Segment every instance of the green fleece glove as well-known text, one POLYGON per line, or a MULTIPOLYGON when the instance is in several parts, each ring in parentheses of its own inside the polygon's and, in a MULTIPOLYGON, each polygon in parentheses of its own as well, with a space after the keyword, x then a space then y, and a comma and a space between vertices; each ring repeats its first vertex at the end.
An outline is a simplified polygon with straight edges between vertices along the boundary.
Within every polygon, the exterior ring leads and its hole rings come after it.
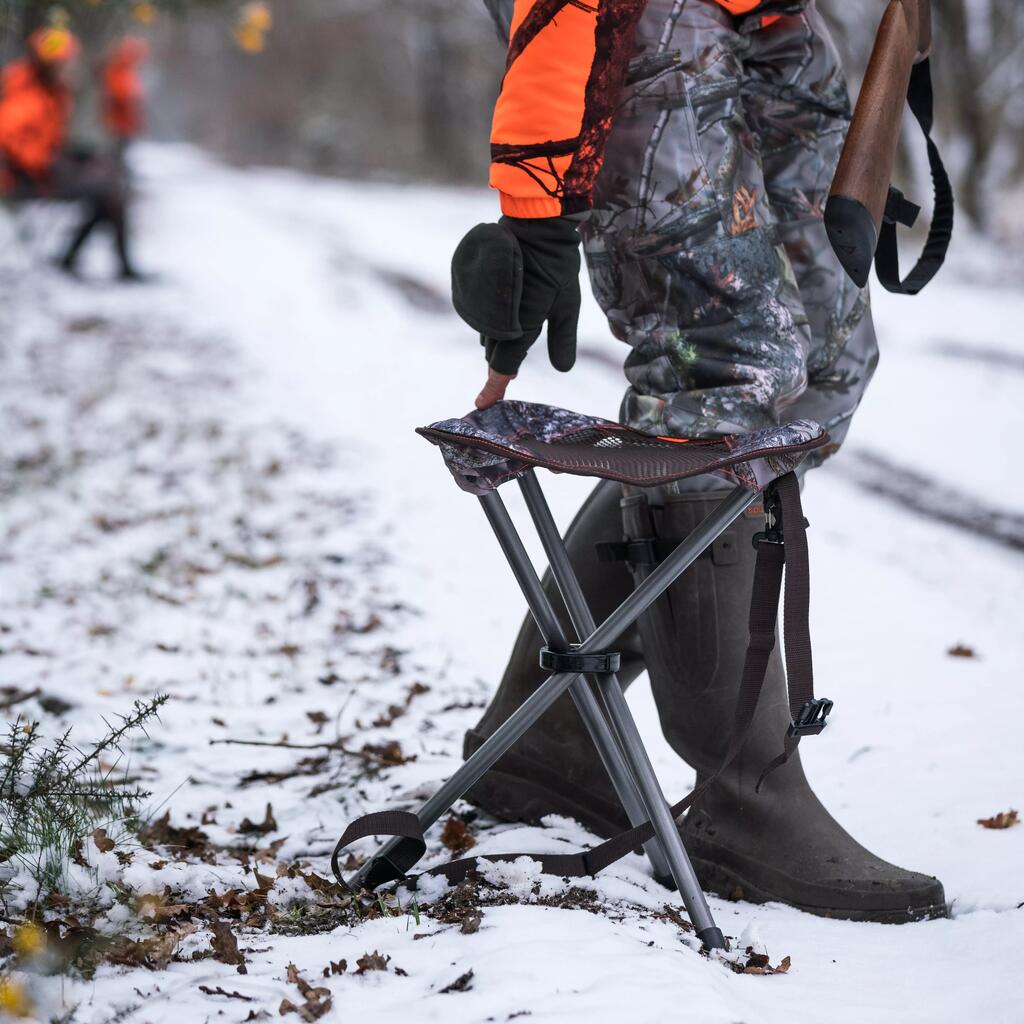
POLYGON ((553 367, 565 373, 575 363, 577 326, 581 299, 579 283, 580 262, 578 220, 566 217, 528 219, 504 217, 497 223, 476 225, 459 243, 452 260, 452 303, 461 317, 480 334, 489 367, 498 373, 514 377, 529 349, 547 322, 548 352, 553 367))

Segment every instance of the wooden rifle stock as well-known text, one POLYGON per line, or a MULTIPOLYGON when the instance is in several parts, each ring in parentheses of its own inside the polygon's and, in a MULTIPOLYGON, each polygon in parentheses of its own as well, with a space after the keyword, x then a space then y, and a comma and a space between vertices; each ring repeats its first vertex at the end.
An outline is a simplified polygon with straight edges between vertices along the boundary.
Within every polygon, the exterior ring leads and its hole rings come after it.
MULTIPOLYGON (((826 206, 824 218, 829 240, 845 270, 860 288, 866 285, 890 195, 890 184, 900 136, 903 112, 914 64, 928 58, 931 44, 930 0, 889 0, 881 21, 826 206)), ((912 221, 914 214, 903 211, 912 221)))

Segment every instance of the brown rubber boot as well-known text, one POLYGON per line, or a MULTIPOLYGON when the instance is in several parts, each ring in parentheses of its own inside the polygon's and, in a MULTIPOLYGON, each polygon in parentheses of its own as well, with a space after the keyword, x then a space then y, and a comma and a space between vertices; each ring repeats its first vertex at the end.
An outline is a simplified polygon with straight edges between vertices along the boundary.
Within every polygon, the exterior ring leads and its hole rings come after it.
MULTIPOLYGON (((821 916, 896 923, 946 915, 943 887, 937 879, 886 863, 859 844, 836 822, 811 790, 797 754, 766 778, 758 794, 754 789, 763 769, 780 751, 790 719, 783 664, 778 646, 771 659, 751 732, 738 758, 689 811, 680 829, 703 887, 725 896, 757 902, 780 901, 821 916)), ((705 778, 717 768, 728 744, 748 634, 748 614, 756 550, 752 542, 764 518, 744 516, 716 543, 712 558, 697 561, 637 623, 664 734, 674 750, 705 778)), ((623 499, 624 524, 628 538, 677 540, 689 534, 724 494, 665 494, 660 508, 641 495, 623 499)), ((638 581, 650 571, 641 566, 636 572, 638 581)))
MULTIPOLYGON (((572 817, 600 835, 612 835, 629 827, 629 822, 571 699, 567 693, 519 740, 469 792, 465 799, 503 820, 535 822, 550 812, 572 817)), ((624 563, 605 564, 598 561, 594 550, 597 542, 622 540, 621 486, 603 480, 587 499, 565 537, 568 553, 598 623, 632 592, 633 581, 624 563)), ((538 653, 543 641, 529 614, 523 623, 499 689, 479 723, 465 735, 464 756, 469 757, 549 675, 538 665, 538 653)), ((614 647, 623 654, 619 679, 628 684, 643 670, 635 626, 614 647)), ((574 635, 550 574, 545 574, 543 583, 568 637, 574 635)))

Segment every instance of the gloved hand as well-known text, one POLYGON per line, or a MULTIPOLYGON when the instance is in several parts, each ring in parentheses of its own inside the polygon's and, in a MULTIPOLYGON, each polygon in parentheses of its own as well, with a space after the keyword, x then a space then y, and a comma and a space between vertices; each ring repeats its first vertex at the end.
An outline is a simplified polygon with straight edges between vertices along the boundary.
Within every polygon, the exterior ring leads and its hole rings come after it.
POLYGON ((486 408, 502 398, 509 382, 514 378, 530 346, 537 340, 546 321, 548 328, 548 354, 554 368, 566 372, 575 364, 576 334, 581 299, 579 284, 580 263, 578 221, 567 216, 535 219, 504 217, 496 224, 480 224, 470 230, 457 247, 452 260, 452 293, 454 308, 469 325, 480 332, 489 369, 488 383, 477 399, 477 408, 486 408))

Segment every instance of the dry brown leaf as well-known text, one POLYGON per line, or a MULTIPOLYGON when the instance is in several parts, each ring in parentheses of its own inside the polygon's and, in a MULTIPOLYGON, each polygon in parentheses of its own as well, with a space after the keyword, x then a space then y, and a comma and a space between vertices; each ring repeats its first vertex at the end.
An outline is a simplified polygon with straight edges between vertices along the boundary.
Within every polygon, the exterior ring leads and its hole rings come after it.
POLYGON ((947 650, 947 655, 951 657, 965 658, 969 659, 978 657, 975 651, 972 647, 958 643, 947 650))
POLYGON ((196 930, 194 925, 188 924, 168 933, 143 940, 119 939, 112 944, 108 952, 108 958, 112 963, 134 966, 143 966, 156 970, 162 970, 166 968, 181 940, 196 930))
POLYGON ((219 995, 228 998, 251 1002, 256 1000, 252 997, 246 996, 236 991, 229 992, 219 986, 211 988, 205 985, 198 986, 200 992, 209 995, 219 995))
POLYGON ((750 975, 759 975, 763 976, 781 974, 786 974, 791 966, 791 959, 788 955, 782 959, 777 966, 771 965, 769 958, 766 954, 755 951, 752 946, 748 946, 744 951, 745 960, 727 961, 728 966, 735 972, 750 975))
POLYGON ((347 633, 368 634, 378 629, 384 624, 379 616, 373 613, 361 624, 356 624, 351 614, 346 611, 340 611, 332 631, 337 635, 343 635, 347 633))
POLYGON ((475 973, 470 969, 444 988, 439 991, 442 994, 467 991, 472 988, 472 981, 475 973))
POLYGON ((225 562, 250 570, 259 570, 273 567, 278 565, 284 560, 282 556, 275 555, 261 559, 243 552, 226 552, 223 557, 225 562))
POLYGON ((467 911, 462 920, 460 928, 461 933, 466 934, 473 934, 479 931, 482 920, 482 913, 478 908, 474 908, 467 911))
POLYGON ((443 845, 453 853, 457 855, 465 852, 475 846, 476 841, 465 822, 452 814, 447 820, 442 830, 441 839, 443 845))
POLYGON ((264 896, 274 887, 277 879, 274 877, 260 874, 257 870, 253 869, 253 875, 256 881, 259 893, 264 896))
POLYGON ((195 826, 182 828, 170 825, 170 810, 161 818, 147 826, 142 833, 142 840, 145 845, 151 847, 155 845, 165 846, 181 859, 191 854, 206 860, 211 860, 216 852, 210 849, 208 835, 195 826))
POLYGON ((183 903, 173 904, 167 903, 164 896, 159 894, 144 894, 136 899, 136 912, 141 920, 161 923, 179 917, 191 914, 194 909, 192 905, 183 903))
POLYGON ((1017 810, 1011 809, 1004 812, 1000 812, 993 816, 988 818, 977 819, 977 823, 987 829, 1007 829, 1020 823, 1020 818, 1017 810))
POLYGON ((313 1021, 319 1019, 331 1009, 332 1003, 330 990, 325 987, 318 987, 310 985, 301 975, 295 964, 288 964, 286 971, 287 981, 297 986, 305 1001, 300 1007, 287 999, 283 1000, 279 1008, 279 1014, 284 1015, 292 1012, 297 1013, 304 1021, 313 1021))
POLYGON ((385 728, 389 726, 399 717, 405 714, 405 707, 395 704, 391 704, 386 712, 374 719, 372 724, 376 727, 381 728, 385 728))
POLYGON ((244 818, 238 827, 239 832, 245 834, 257 834, 264 835, 278 830, 278 826, 273 816, 272 807, 268 801, 263 822, 259 823, 252 822, 248 817, 244 818))
POLYGON ((271 842, 266 848, 258 850, 253 854, 253 859, 259 863, 277 863, 277 854, 281 847, 287 840, 287 835, 271 842))
POLYGON ((215 959, 226 964, 238 965, 244 968, 244 957, 238 947, 237 940, 228 922, 219 920, 211 921, 211 928, 213 935, 211 946, 215 959))
POLYGON ((319 735, 322 731, 323 727, 329 722, 329 716, 322 710, 306 711, 306 717, 317 727, 315 731, 319 735))
POLYGON ((412 701, 416 697, 424 694, 430 692, 430 686, 418 681, 410 685, 407 690, 405 700, 407 707, 412 701))
POLYGON ((289 876, 302 879, 310 889, 316 892, 344 900, 351 898, 351 893, 347 887, 334 880, 325 878, 313 872, 304 872, 296 869, 289 872, 289 876))
POLYGON ((102 852, 109 852, 113 850, 116 844, 108 836, 105 828, 98 828, 93 831, 92 836, 93 841, 98 849, 102 852))
POLYGON ((400 766, 417 760, 417 755, 405 756, 400 745, 396 740, 384 743, 378 744, 365 743, 360 752, 366 759, 375 763, 382 767, 389 767, 400 766))
POLYGON ((362 975, 370 971, 386 971, 391 958, 388 956, 382 956, 376 949, 374 952, 365 954, 356 960, 357 968, 354 974, 362 975))

